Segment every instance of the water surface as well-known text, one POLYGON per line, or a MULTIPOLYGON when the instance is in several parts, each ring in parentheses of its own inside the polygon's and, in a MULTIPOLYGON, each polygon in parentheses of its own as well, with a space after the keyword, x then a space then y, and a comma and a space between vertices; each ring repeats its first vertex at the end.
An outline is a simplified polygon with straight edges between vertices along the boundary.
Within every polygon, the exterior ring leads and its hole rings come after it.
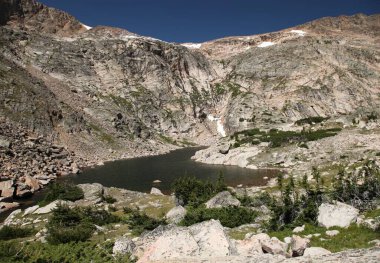
POLYGON ((237 167, 237 166, 212 165, 196 162, 191 159, 195 152, 201 148, 197 147, 174 150, 167 154, 155 156, 145 157, 109 162, 102 166, 86 169, 81 174, 67 177, 76 184, 85 183, 92 183, 96 182, 108 187, 117 187, 144 192, 149 192, 153 186, 158 188, 164 192, 169 194, 172 183, 175 179, 184 176, 194 176, 200 179, 213 181, 217 179, 219 174, 223 173, 227 185, 232 186, 236 186, 241 184, 245 186, 258 186, 265 185, 267 181, 262 178, 265 177, 272 178, 277 172, 273 170, 255 170, 237 167), (156 184, 152 182, 158 180, 163 182, 156 184))

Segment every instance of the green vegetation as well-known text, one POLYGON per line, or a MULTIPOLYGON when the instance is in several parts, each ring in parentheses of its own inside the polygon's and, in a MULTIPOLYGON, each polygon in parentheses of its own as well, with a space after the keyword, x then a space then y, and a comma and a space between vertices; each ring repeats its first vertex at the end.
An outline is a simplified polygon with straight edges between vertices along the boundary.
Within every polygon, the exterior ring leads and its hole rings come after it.
POLYGON ((194 177, 188 176, 190 177, 182 177, 176 180, 173 184, 173 191, 176 197, 177 198, 182 201, 184 205, 188 205, 196 207, 205 202, 212 197, 218 193, 227 189, 226 183, 225 185, 224 180, 222 173, 220 174, 218 179, 216 183, 214 184, 208 181, 205 182, 194 177))
MULTIPOLYGON (((374 231, 367 228, 358 226, 354 224, 347 228, 334 227, 329 230, 338 230, 339 234, 335 236, 330 237, 325 234, 326 230, 325 228, 317 226, 310 224, 305 224, 305 229, 300 235, 307 235, 319 233, 319 236, 314 236, 310 239, 312 247, 322 247, 332 252, 338 252, 343 250, 352 249, 367 248, 373 246, 367 242, 369 242, 379 238, 379 234, 374 231)), ((288 228, 280 231, 274 231, 267 233, 271 236, 275 236, 281 240, 286 237, 292 236, 292 229, 288 228)))
POLYGON ((223 226, 232 228, 245 224, 252 223, 257 215, 255 212, 248 208, 243 207, 229 206, 231 207, 215 208, 207 209, 203 206, 196 208, 190 208, 187 213, 185 217, 181 222, 181 225, 188 226, 204 221, 208 220, 213 219, 219 220, 223 226))
POLYGON ((113 197, 108 195, 105 196, 103 196, 103 200, 107 203, 110 204, 112 204, 118 201, 113 197))
POLYGON ((341 170, 328 188, 325 184, 318 170, 314 168, 312 174, 315 182, 313 185, 308 182, 306 174, 298 183, 292 176, 285 185, 283 176, 279 175, 277 179, 281 194, 279 198, 273 197, 271 203, 270 208, 272 212, 272 218, 268 224, 268 229, 277 231, 280 230, 289 229, 304 223, 315 225, 319 206, 323 201, 332 200, 336 200, 347 203, 363 211, 371 210, 375 208, 375 203, 380 197, 380 168, 376 165, 374 161, 367 161, 359 170, 348 173, 341 170))
POLYGON ((59 182, 49 185, 48 190, 44 198, 40 203, 41 206, 46 205, 56 200, 60 200, 75 201, 83 198, 84 196, 83 190, 77 186, 73 184, 65 182, 59 182))
POLYGON ((98 243, 92 242, 85 242, 61 244, 55 245, 37 242, 26 242, 22 244, 14 241, 6 241, 8 242, 0 241, 0 262, 9 263, 30 263, 34 262, 43 263, 51 262, 58 263, 87 262, 100 263, 123 262, 127 263, 132 262, 129 258, 129 255, 113 257, 112 253, 113 243, 111 242, 98 243))
POLYGON ((22 238, 30 236, 36 233, 36 230, 32 228, 29 228, 17 226, 3 226, 0 230, 0 240, 9 240, 18 238, 22 238))
POLYGON ((279 147, 286 144, 293 143, 304 143, 310 141, 315 141, 327 137, 335 136, 342 129, 338 128, 334 128, 330 129, 324 129, 312 131, 303 131, 299 132, 293 131, 281 131, 276 129, 272 129, 268 131, 262 131, 258 129, 252 129, 234 133, 230 138, 235 140, 234 147, 236 148, 244 144, 249 143, 255 145, 261 142, 268 142, 271 147, 279 147))
POLYGON ((327 117, 316 116, 314 117, 310 117, 298 120, 294 123, 297 125, 302 125, 307 124, 311 125, 315 123, 320 123, 324 121, 330 119, 327 117))
POLYGON ((55 244, 85 241, 91 237, 96 228, 95 225, 103 225, 118 222, 122 219, 104 210, 97 210, 91 207, 81 208, 77 207, 73 208, 63 205, 64 206, 59 205, 54 211, 47 225, 48 233, 47 239, 50 244, 55 244))
POLYGON ((165 225, 166 224, 165 220, 156 219, 148 216, 145 213, 125 207, 123 212, 127 214, 126 222, 129 224, 130 229, 132 229, 134 235, 139 235, 142 233, 146 230, 153 230, 157 227, 161 225, 165 225))

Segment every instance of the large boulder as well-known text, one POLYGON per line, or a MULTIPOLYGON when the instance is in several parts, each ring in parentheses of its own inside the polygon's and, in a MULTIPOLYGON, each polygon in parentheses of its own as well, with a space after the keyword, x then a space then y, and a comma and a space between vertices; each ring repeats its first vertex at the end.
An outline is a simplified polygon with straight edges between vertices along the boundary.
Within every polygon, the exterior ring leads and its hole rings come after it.
POLYGON ((305 249, 309 247, 310 245, 310 240, 306 238, 303 238, 299 236, 295 235, 292 236, 291 244, 292 256, 302 256, 304 253, 305 249))
POLYGON ((234 244, 228 237, 219 221, 213 220, 202 222, 189 227, 180 227, 173 225, 161 226, 150 232, 142 235, 135 243, 136 247, 133 252, 133 256, 139 257, 139 262, 144 262, 172 260, 172 262, 176 262, 184 258, 200 258, 223 257, 236 254, 236 249, 234 244))
POLYGON ((68 201, 58 200, 56 200, 51 203, 43 207, 37 209, 32 213, 35 214, 45 214, 50 213, 60 205, 65 205, 72 206, 73 204, 72 202, 68 201))
POLYGON ((20 206, 20 204, 16 202, 10 202, 12 203, 4 202, 0 202, 0 213, 16 208, 20 206))
POLYGON ((15 190, 14 184, 13 180, 8 180, 6 181, 1 181, 0 184, 0 197, 11 198, 13 197, 15 190))
POLYGON ((97 183, 92 183, 94 184, 78 184, 78 188, 79 187, 83 190, 84 194, 84 200, 93 204, 96 204, 102 202, 103 198, 102 198, 104 190, 103 186, 101 184, 97 183))
POLYGON ((223 256, 230 255, 236 253, 236 249, 234 245, 230 240, 228 236, 225 232, 223 227, 218 220, 212 220, 206 221, 193 225, 189 227, 190 232, 196 241, 199 247, 199 255, 204 257, 219 256, 223 256))
POLYGON ((240 201, 236 198, 232 196, 230 192, 226 191, 224 191, 219 193, 208 201, 206 203, 206 207, 209 208, 218 208, 232 206, 240 206, 240 201))
POLYGON ((252 238, 246 238, 243 240, 236 240, 235 243, 236 249, 238 254, 241 255, 245 256, 254 255, 263 254, 263 252, 261 244, 259 240, 260 239, 252 238))
POLYGON ((33 192, 38 191, 40 188, 39 181, 36 179, 28 175, 24 177, 24 182, 32 191, 33 192))
POLYGON ((169 223, 173 223, 176 224, 180 222, 185 216, 187 212, 185 208, 179 205, 173 208, 167 213, 165 217, 169 223))
POLYGON ((278 238, 274 237, 273 237, 269 239, 270 240, 266 239, 262 240, 261 243, 263 251, 267 252, 267 253, 279 255, 288 256, 287 250, 289 245, 281 241, 278 238))
POLYGON ((332 253, 330 251, 325 249, 321 247, 308 247, 310 248, 306 248, 303 254, 304 257, 311 257, 320 256, 330 254, 332 253))
POLYGON ((317 220, 319 225, 328 228, 336 226, 346 228, 352 223, 356 222, 359 212, 359 210, 349 205, 339 202, 334 203, 336 204, 321 204, 318 210, 318 216, 317 220))
POLYGON ((161 195, 162 197, 163 193, 158 188, 152 187, 150 193, 150 194, 155 195, 161 195))
POLYGON ((117 239, 114 244, 113 250, 113 254, 128 254, 126 253, 132 254, 136 246, 136 245, 130 238, 126 237, 122 237, 122 238, 117 239))

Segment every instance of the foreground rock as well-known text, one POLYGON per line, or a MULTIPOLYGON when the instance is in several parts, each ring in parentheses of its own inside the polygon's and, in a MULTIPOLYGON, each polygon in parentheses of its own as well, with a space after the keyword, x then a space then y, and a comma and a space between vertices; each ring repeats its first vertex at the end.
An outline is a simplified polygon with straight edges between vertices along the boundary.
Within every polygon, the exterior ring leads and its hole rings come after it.
POLYGON ((339 202, 335 204, 325 204, 327 203, 321 204, 318 210, 318 216, 317 220, 319 225, 328 228, 336 226, 338 227, 347 228, 351 224, 356 222, 359 212, 359 210, 349 205, 339 202))
POLYGON ((185 208, 179 205, 173 208, 167 213, 165 217, 169 223, 173 223, 176 224, 180 222, 185 216, 187 212, 185 208))
POLYGON ((301 256, 303 255, 305 250, 310 246, 310 240, 306 238, 302 238, 299 236, 293 235, 292 237, 291 244, 292 256, 294 257, 301 256))
POLYGON ((95 183, 91 184, 79 184, 78 187, 79 187, 83 190, 84 194, 84 201, 88 203, 96 204, 102 202, 103 198, 104 189, 102 185, 98 183, 95 183))
POLYGON ((209 208, 218 208, 232 206, 240 206, 240 201, 236 198, 232 196, 230 192, 226 191, 224 191, 219 193, 208 201, 206 203, 206 207, 209 208))
POLYGON ((150 193, 150 194, 157 195, 163 195, 163 193, 158 188, 152 187, 150 193))
POLYGON ((311 248, 306 248, 303 254, 304 257, 309 257, 320 256, 330 254, 332 253, 330 251, 320 247, 309 247, 311 248))

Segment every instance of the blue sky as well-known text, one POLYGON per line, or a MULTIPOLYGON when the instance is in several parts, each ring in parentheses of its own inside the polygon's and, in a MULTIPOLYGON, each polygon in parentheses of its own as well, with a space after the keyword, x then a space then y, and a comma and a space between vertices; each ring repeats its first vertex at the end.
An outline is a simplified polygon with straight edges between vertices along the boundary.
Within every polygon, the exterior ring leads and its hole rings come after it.
POLYGON ((120 27, 141 35, 149 36, 172 42, 201 42, 227 36, 250 35, 275 31, 304 23, 319 18, 327 16, 350 15, 357 13, 371 14, 380 13, 380 0, 265 0, 261 1, 251 0, 39 0, 49 6, 64 10, 78 18, 82 22, 90 26, 103 25, 120 27))

